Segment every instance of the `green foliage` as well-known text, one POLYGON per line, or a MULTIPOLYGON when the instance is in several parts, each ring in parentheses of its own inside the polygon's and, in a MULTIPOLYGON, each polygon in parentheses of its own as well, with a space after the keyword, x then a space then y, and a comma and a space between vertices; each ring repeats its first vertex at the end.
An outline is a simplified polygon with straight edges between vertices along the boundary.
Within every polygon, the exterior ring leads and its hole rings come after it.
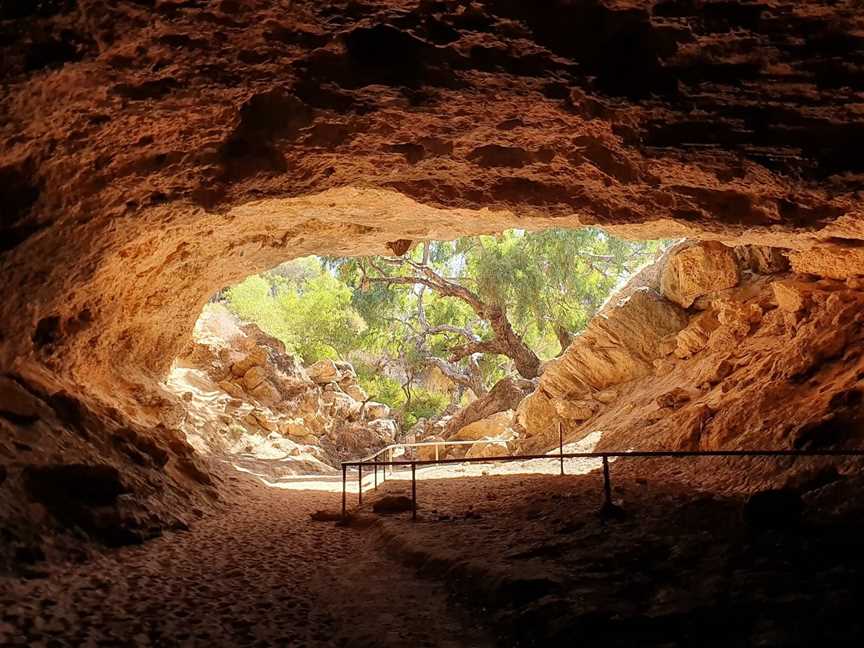
POLYGON ((357 373, 358 382, 372 399, 389 405, 392 410, 401 413, 403 427, 407 429, 413 426, 419 418, 430 418, 440 415, 446 408, 449 403, 449 394, 435 392, 416 386, 411 389, 411 402, 407 404, 407 396, 400 383, 393 378, 376 372, 372 367, 358 363, 354 365, 357 373))
POLYGON ((412 397, 410 405, 404 410, 403 417, 403 425, 406 430, 414 426, 420 418, 433 418, 443 413, 449 403, 449 399, 448 395, 435 392, 420 388, 416 388, 412 390, 412 397))
POLYGON ((281 340, 292 351, 298 353, 307 364, 323 358, 339 359, 355 347, 355 342, 366 327, 364 320, 351 306, 352 291, 346 285, 321 268, 320 263, 313 259, 318 270, 312 268, 306 259, 296 268, 291 268, 292 264, 286 264, 271 272, 250 277, 227 291, 228 307, 240 318, 254 322, 266 332, 281 340))
MULTIPOLYGON (((415 285, 369 281, 369 276, 410 277, 417 269, 388 258, 342 259, 310 257, 284 264, 265 273, 251 277, 226 291, 228 307, 243 319, 253 321, 309 363, 325 357, 340 358, 358 352, 385 360, 409 377, 426 368, 426 353, 447 360, 455 346, 465 342, 465 337, 447 330, 422 338, 418 307, 421 298, 428 326, 449 325, 469 329, 482 340, 493 335, 487 324, 464 302, 415 285)), ((544 360, 561 352, 559 337, 580 332, 612 292, 642 265, 653 260, 669 243, 660 241, 625 241, 591 228, 579 230, 550 230, 536 233, 512 229, 497 236, 470 237, 415 247, 408 256, 415 264, 425 262, 438 274, 471 290, 485 303, 502 305, 517 334, 544 360)), ((360 374, 360 382, 369 394, 397 410, 405 406, 405 396, 399 381, 374 374, 360 374)), ((415 387, 406 420, 446 406, 446 395, 424 394, 415 387)), ((489 387, 511 370, 508 358, 486 354, 479 360, 484 381, 489 387)))

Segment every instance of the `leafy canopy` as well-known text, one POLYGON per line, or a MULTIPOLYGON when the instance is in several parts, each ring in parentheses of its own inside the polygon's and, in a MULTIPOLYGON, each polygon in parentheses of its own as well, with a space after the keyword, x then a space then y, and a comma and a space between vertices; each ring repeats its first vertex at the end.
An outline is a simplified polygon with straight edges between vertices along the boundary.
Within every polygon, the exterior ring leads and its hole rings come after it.
MULTIPOLYGON (((243 320, 253 321, 309 364, 323 358, 353 360, 368 393, 396 408, 414 403, 423 411, 444 407, 441 397, 422 393, 412 382, 430 366, 429 357, 447 360, 453 348, 467 339, 455 329, 469 330, 480 341, 491 338, 490 324, 465 302, 409 282, 398 284, 369 282, 371 268, 388 277, 411 277, 419 264, 471 291, 484 302, 502 307, 516 334, 543 360, 559 354, 569 335, 579 333, 617 287, 641 266, 659 256, 669 241, 626 241, 591 228, 579 230, 508 231, 496 236, 468 237, 416 247, 405 256, 415 264, 413 269, 398 259, 375 257, 367 259, 340 259, 309 257, 287 263, 247 279, 224 292, 228 307, 243 320), (446 325, 451 328, 424 335, 424 326, 436 329, 446 325)), ((487 353, 474 358, 488 387, 510 370, 508 357, 487 353)), ((468 360, 457 363, 464 369, 468 360)))

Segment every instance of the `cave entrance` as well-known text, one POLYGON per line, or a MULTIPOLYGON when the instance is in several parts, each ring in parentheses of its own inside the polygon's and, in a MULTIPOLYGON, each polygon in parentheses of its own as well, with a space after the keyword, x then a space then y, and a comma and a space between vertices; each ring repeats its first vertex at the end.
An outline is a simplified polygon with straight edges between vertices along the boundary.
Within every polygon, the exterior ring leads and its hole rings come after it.
MULTIPOLYGON (((194 328, 192 342, 174 361, 164 386, 183 403, 183 432, 198 453, 218 456, 274 487, 325 490, 341 489, 340 462, 363 457, 389 444, 428 441, 473 441, 468 445, 398 449, 400 453, 426 458, 519 454, 530 433, 517 415, 520 401, 535 390, 545 364, 561 355, 572 340, 634 274, 657 259, 672 242, 623 240, 595 228, 506 231, 495 235, 468 236, 448 241, 396 241, 387 255, 355 257, 309 256, 286 262, 216 291, 202 309, 194 328)), ((423 469, 436 479, 489 473, 488 464, 466 466, 433 466, 423 469)), ((497 466, 502 473, 558 471, 556 460, 497 466)), ((599 433, 589 433, 578 449, 593 447, 599 433)), ((590 466, 571 466, 573 472, 594 468, 590 466)))

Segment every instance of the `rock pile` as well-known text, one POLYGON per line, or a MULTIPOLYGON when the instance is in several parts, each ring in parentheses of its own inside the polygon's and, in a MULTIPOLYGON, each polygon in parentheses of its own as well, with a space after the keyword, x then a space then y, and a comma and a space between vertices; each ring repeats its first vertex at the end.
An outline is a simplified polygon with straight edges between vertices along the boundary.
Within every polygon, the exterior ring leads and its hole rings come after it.
POLYGON ((175 365, 167 382, 168 388, 184 400, 187 413, 183 426, 191 444, 202 453, 250 454, 260 458, 291 458, 296 472, 327 471, 341 460, 362 456, 393 441, 398 430, 388 406, 371 400, 357 381, 356 373, 350 363, 323 360, 304 368, 296 357, 288 353, 280 341, 266 334, 253 324, 240 325, 223 306, 210 305, 196 324, 194 345, 175 365))
MULTIPOLYGON (((595 431, 603 432, 598 449, 662 448, 673 449, 784 448, 843 443, 854 447, 863 429, 859 410, 847 403, 860 401, 864 390, 864 360, 861 355, 864 290, 853 266, 845 280, 793 273, 781 250, 748 246, 730 248, 711 242, 689 242, 672 249, 642 287, 625 289, 628 297, 597 316, 560 358, 547 364, 536 391, 516 406, 520 452, 543 451, 557 444, 557 423, 563 423, 569 441, 595 431)), ((737 472, 734 479, 747 480, 746 472, 737 472)))

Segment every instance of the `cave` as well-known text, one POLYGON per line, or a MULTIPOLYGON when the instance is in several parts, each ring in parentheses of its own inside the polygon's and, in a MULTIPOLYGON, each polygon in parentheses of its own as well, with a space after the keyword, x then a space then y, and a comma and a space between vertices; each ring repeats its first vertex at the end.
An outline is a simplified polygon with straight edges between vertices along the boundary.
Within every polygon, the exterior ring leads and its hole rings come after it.
POLYGON ((554 453, 563 420, 569 444, 599 430, 596 451, 859 451, 863 448, 864 196, 864 12, 858 0, 786 2, 737 0, 375 0, 327 2, 247 0, 53 1, 1 4, 0 199, 0 558, 0 645, 337 645, 546 646, 601 641, 610 645, 860 645, 861 460, 854 456, 615 458, 608 506, 602 507, 604 476, 594 463, 581 474, 475 476, 419 482, 419 517, 375 514, 374 497, 401 494, 407 482, 395 480, 342 517, 337 492, 284 492, 209 457, 187 439, 188 401, 164 387, 178 358, 189 357, 197 318, 216 291, 285 262, 310 255, 401 257, 427 242, 504 232, 593 227, 628 240, 683 240, 625 286, 523 392, 506 386, 463 415, 467 427, 510 410, 533 431, 510 453, 554 453))

